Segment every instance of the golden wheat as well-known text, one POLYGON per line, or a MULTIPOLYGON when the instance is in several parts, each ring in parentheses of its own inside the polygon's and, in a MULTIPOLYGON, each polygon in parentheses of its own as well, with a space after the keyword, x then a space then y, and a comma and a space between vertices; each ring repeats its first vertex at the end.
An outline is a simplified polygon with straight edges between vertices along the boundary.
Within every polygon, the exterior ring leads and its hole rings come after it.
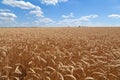
POLYGON ((0 80, 120 80, 120 28, 0 28, 0 80))

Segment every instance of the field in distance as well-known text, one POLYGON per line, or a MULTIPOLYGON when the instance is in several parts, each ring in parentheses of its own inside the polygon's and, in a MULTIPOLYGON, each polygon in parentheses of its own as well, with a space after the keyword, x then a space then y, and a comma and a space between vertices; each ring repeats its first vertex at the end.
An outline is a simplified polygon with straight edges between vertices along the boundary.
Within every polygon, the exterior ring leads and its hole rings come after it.
POLYGON ((120 27, 112 28, 108 27, 110 28, 0 28, 0 80, 120 80, 120 27))

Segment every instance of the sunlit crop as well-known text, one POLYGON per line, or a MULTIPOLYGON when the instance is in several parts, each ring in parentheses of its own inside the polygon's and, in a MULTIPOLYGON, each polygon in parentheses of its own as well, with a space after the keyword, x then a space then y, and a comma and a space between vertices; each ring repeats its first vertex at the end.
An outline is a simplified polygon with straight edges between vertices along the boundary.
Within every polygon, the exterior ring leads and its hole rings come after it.
POLYGON ((120 80, 120 28, 1 28, 0 31, 0 80, 120 80))

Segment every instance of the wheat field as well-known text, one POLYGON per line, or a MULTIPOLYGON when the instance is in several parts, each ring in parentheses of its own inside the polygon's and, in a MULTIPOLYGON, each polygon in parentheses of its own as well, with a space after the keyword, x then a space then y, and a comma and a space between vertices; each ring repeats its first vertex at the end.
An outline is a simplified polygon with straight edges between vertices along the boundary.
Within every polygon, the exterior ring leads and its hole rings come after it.
POLYGON ((0 80, 120 80, 120 28, 0 28, 0 80))

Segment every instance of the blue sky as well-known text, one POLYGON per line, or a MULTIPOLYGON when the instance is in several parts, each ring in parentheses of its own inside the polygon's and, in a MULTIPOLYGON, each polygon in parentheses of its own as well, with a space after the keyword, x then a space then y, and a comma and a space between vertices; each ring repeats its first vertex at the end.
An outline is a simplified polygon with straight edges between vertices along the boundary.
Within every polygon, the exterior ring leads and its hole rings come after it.
POLYGON ((120 26, 120 0, 0 0, 0 27, 18 27, 27 26, 25 27, 38 26, 42 27, 49 26, 80 26, 78 25, 85 26, 120 26))

